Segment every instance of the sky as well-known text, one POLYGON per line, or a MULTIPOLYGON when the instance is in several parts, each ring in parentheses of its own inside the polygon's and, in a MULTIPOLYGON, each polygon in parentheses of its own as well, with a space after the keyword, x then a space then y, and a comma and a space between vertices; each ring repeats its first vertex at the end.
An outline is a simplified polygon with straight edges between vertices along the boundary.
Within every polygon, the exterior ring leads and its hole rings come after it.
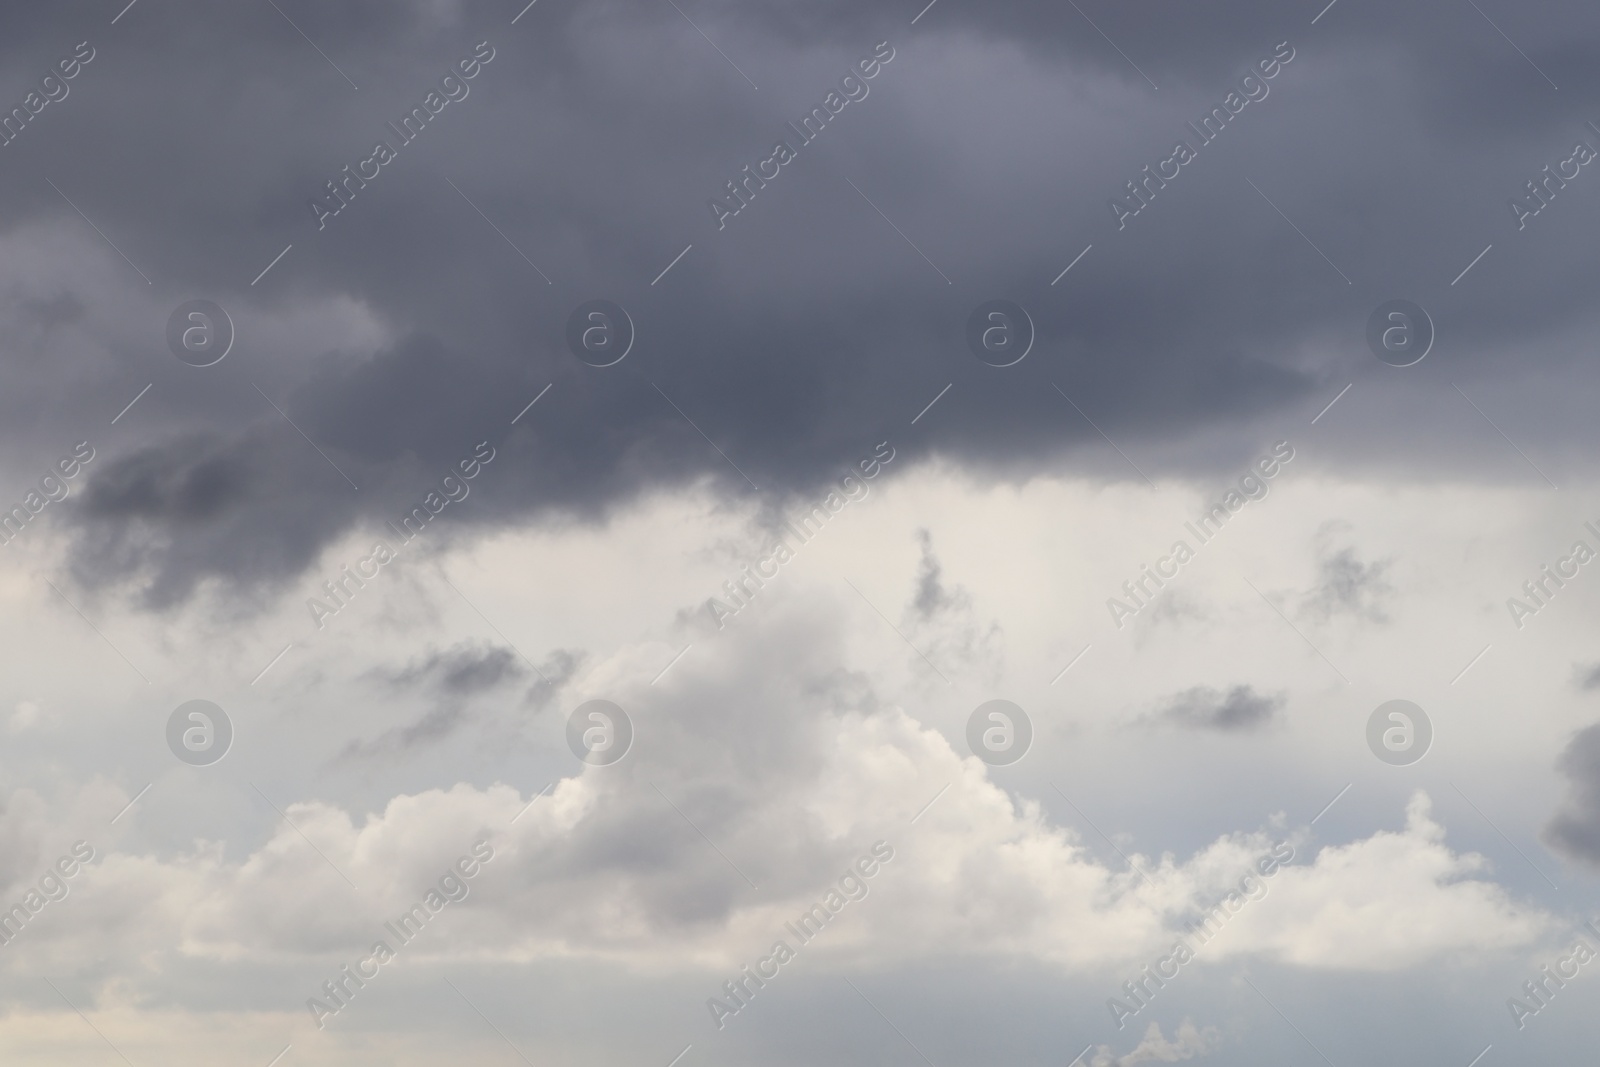
POLYGON ((1592 241, 1600 151, 1600 11, 1577 2, 1372 3, 725 0, 68 0, 0 13, 0 644, 0 1059, 9 1065, 796 1067, 822 1063, 943 1067, 1572 1062, 1600 996, 1600 562, 1592 241))

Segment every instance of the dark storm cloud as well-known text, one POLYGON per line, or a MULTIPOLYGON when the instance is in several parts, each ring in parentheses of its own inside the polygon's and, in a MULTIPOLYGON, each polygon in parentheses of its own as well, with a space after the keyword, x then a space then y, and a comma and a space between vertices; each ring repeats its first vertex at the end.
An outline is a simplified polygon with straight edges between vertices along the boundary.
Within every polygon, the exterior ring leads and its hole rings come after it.
POLYGON ((1545 827, 1543 837, 1554 848, 1567 855, 1592 864, 1600 864, 1600 725, 1586 727, 1572 738, 1558 760, 1557 768, 1568 781, 1568 792, 1561 808, 1545 827))
POLYGON ((242 591, 290 577, 312 563, 326 539, 338 532, 341 510, 326 505, 327 481, 338 479, 312 451, 262 426, 240 435, 202 434, 181 436, 117 459, 109 457, 87 486, 80 503, 74 569, 78 578, 92 582, 116 579, 132 583, 146 607, 163 608, 187 597, 207 578, 223 574, 242 591))
MULTIPOLYGON (((88 37, 97 57, 5 153, 10 208, 0 234, 40 227, 101 251, 106 262, 67 289, 41 281, 14 313, 67 332, 50 375, 0 370, 1 403, 34 440, 41 432, 27 414, 64 382, 87 421, 155 383, 94 481, 96 507, 81 509, 80 579, 105 584, 141 567, 154 604, 181 599, 209 577, 258 584, 296 575, 333 536, 383 517, 485 438, 505 455, 454 521, 458 530, 559 512, 594 518, 639 491, 713 476, 727 493, 804 493, 874 442, 900 434, 910 460, 940 456, 1005 479, 1076 466, 1119 479, 1132 471, 1103 465, 1102 431, 1158 475, 1217 471, 1257 447, 1263 426, 1312 411, 1353 377, 1370 396, 1417 391, 1419 416, 1468 436, 1484 429, 1438 403, 1440 355, 1408 377, 1381 377, 1360 336, 1370 309, 1399 294, 1431 308, 1457 370, 1495 380, 1504 343, 1555 373, 1577 357, 1556 342, 1589 322, 1591 244, 1581 232, 1589 168, 1518 234, 1505 201, 1582 136, 1600 14, 1572 3, 1506 22, 1526 61, 1471 8, 1395 10, 1344 0, 1312 26, 1313 11, 1262 2, 1175 7, 1157 20, 1132 5, 1083 5, 1124 57, 1077 12, 1049 2, 939 3, 911 27, 918 5, 692 3, 686 9, 727 61, 668 4, 542 0, 512 27, 513 3, 281 5, 326 58, 269 5, 139 4, 113 27, 99 4, 50 5, 8 14, 6 92, 21 100, 29 72, 88 37), (721 231, 706 204, 884 39, 896 54, 853 102, 721 231), (1120 232, 1106 203, 1226 97, 1246 70, 1288 40, 1295 59, 1120 232), (356 163, 481 40, 495 58, 320 231, 307 201, 356 163), (186 368, 164 350, 165 315, 182 300, 203 295, 225 304, 243 328, 237 350, 215 369, 186 368), (562 339, 571 309, 599 295, 627 306, 640 335, 627 360, 603 371, 577 362, 562 339), (962 336, 972 308, 999 295, 1028 307, 1039 338, 1023 363, 1000 370, 975 360, 962 336), (306 312, 339 299, 376 317, 399 338, 377 349, 332 343, 306 312), (267 393, 363 490, 354 497, 308 447, 297 456, 249 385, 267 393), (1448 281, 1491 240, 1497 247, 1458 287, 1448 281), (76 214, 79 209, 153 282, 149 286, 76 214), (951 392, 914 428, 909 420, 948 384, 951 392), (552 389, 514 428, 510 420, 548 384, 552 389), (1088 244, 1094 247, 1057 286, 1049 283, 1088 244), (264 344, 265 319, 290 323, 264 344)), ((1535 419, 1526 398, 1492 408, 1531 434, 1590 433, 1570 420, 1535 419)), ((1392 463, 1395 428, 1384 425, 1329 447, 1392 463)), ((1444 463, 1471 452, 1440 436, 1444 463)), ((1367 418, 1357 392, 1339 417, 1367 418)))
POLYGON ((1235 685, 1225 693, 1209 687, 1196 687, 1178 694, 1161 710, 1145 721, 1222 732, 1244 732, 1259 729, 1271 723, 1284 704, 1284 697, 1258 694, 1250 685, 1235 685))

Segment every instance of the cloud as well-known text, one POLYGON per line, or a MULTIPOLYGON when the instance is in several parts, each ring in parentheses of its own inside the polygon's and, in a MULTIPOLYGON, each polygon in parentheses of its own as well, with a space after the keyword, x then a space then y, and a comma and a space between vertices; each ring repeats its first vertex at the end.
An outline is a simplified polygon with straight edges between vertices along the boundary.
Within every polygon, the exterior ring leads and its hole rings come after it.
POLYGON ((1600 723, 1582 729, 1572 737, 1559 757, 1556 766, 1567 782, 1567 792, 1559 810, 1544 827, 1543 837, 1553 847, 1567 855, 1593 865, 1600 865, 1600 723))
POLYGON ((1170 1042, 1163 1036, 1159 1024, 1151 1022, 1137 1047, 1125 1054, 1116 1054, 1109 1045, 1098 1046, 1093 1055, 1086 1061, 1090 1067, 1133 1067, 1137 1064, 1150 1062, 1171 1063, 1206 1055, 1220 1046, 1220 1034, 1215 1027, 1196 1028, 1192 1021, 1185 1019, 1178 1026, 1170 1042))
POLYGON ((221 585, 233 597, 258 596, 306 570, 319 556, 324 545, 350 522, 351 506, 347 501, 329 502, 324 483, 340 477, 285 424, 272 429, 259 424, 236 436, 197 431, 127 453, 95 460, 78 510, 72 513, 77 526, 71 571, 79 581, 96 588, 112 584, 134 590, 141 605, 152 610, 168 609, 186 600, 205 583, 221 585))
MULTIPOLYGON (((1293 970, 1333 1019, 1385 973, 1427 1002, 1447 996, 1425 980, 1541 942, 1553 917, 1415 796, 1355 788, 1311 838, 1272 810, 1313 812, 1348 781, 1336 754, 1366 760, 1337 671, 1397 694, 1461 670, 1557 522, 1525 460, 1573 494, 1600 440, 1587 166, 1519 233, 1506 201, 1591 134, 1600 8, 1554 0, 1503 39, 1473 10, 1290 11, 1280 4, 1174 5, 1158 23, 1136 4, 743 3, 730 0, 402 0, 12 7, 0 54, 29 78, 87 34, 100 54, 4 153, 9 183, 0 233, 0 468, 12 503, 78 440, 98 457, 7 552, 0 616, 8 656, 0 874, 10 900, 75 838, 93 840, 102 859, 0 956, 11 1025, 1 1059, 97 1062, 107 1050, 38 976, 46 973, 132 1060, 266 1060, 291 1039, 274 1031, 332 963, 347 963, 481 834, 497 855, 400 969, 418 984, 335 1041, 293 1044, 306 1063, 448 1060, 486 1028, 440 977, 550 1060, 639 1061, 612 1028, 563 1007, 624 1017, 666 1063, 693 972, 748 963, 872 841, 896 854, 803 965, 843 996, 838 974, 873 968, 972 993, 974 973, 1021 974, 1050 1002, 1034 1032, 1073 1030, 1134 960, 1150 960, 1282 836, 1298 849, 1267 895, 1198 953, 1198 968, 1293 970), (706 623, 705 598, 754 556, 753 533, 889 438, 900 454, 873 494, 723 630, 706 623), (1104 617, 1104 597, 1172 542, 1197 502, 1287 434, 1304 457, 1125 634, 1104 617), (385 577, 319 629, 304 602, 483 441, 499 456, 385 577), (706 205, 881 40, 897 53, 846 112, 721 230, 706 205), (323 230, 307 206, 480 40, 497 58, 323 230), (1296 58, 1122 228, 1112 207, 1280 40, 1296 58), (1029 708, 1038 730, 1026 763, 994 771, 968 755, 962 727, 974 704, 1002 694, 1029 708), (1442 343, 1405 372, 1376 363, 1362 333, 1374 304, 1400 294, 1425 302, 1442 343), (204 696, 226 705, 238 731, 227 763, 206 770, 173 761, 160 730, 177 702, 204 696), (616 700, 634 717, 636 746, 617 766, 583 767, 567 748, 562 713, 590 696, 616 700), (238 341, 222 365, 192 368, 167 352, 167 316, 197 296, 227 307, 238 341), (639 341, 618 367, 592 368, 567 349, 568 316, 595 297, 626 306, 639 341), (1028 309, 1038 341, 1016 367, 985 366, 966 347, 973 308, 1001 297, 1028 309), (1237 795, 1220 801, 1189 775, 1195 743, 1237 795), (250 1026, 250 1047, 210 1046, 223 1018, 250 1026), (1328 626, 1308 647, 1272 608, 1328 626), (1103 851, 1091 814, 1144 873, 1103 851), (1085 815, 1055 809, 1054 779, 1082 801, 1085 815), (1117 730, 1129 707, 1164 733, 1117 730), (941 687, 894 627, 950 680, 941 687)), ((1535 790, 1510 790, 1496 820, 1514 840, 1533 823, 1565 854, 1600 863, 1600 743, 1584 725, 1593 634, 1552 626, 1507 662, 1500 644, 1452 694, 1452 760, 1465 773, 1537 776, 1557 757, 1568 788, 1553 816, 1535 790), (1531 700, 1547 712, 1504 730, 1502 708, 1531 700)), ((1215 1053, 1208 1019, 1238 1019, 1227 981, 1173 988, 1162 1023, 1109 1062, 1171 1062, 1215 1053)), ((840 1048, 756 1050, 778 1066, 871 1048, 826 1001, 792 1000, 840 1048)), ((923 1047, 914 1012, 883 1007, 923 1047)))
POLYGON ((1404 828, 1321 849, 1312 862, 1285 867, 1275 878, 1255 918, 1215 942, 1220 954, 1259 953, 1278 961, 1313 968, 1393 972, 1420 965, 1425 960, 1472 946, 1477 952, 1490 953, 1529 945, 1559 928, 1553 916, 1517 898, 1487 877, 1488 859, 1476 853, 1457 853, 1445 846, 1445 828, 1432 818, 1429 797, 1419 791, 1408 801, 1404 828))
POLYGON ((1396 591, 1387 577, 1391 565, 1389 561, 1362 562, 1351 545, 1332 549, 1329 539, 1336 531, 1347 528, 1347 523, 1329 523, 1318 534, 1318 585, 1301 599, 1301 612, 1325 622, 1337 615, 1347 615, 1361 621, 1383 623, 1390 621, 1386 605, 1396 591))
MULTIPOLYGON (((5 378, 9 405, 28 412, 70 388, 87 409, 114 413, 156 378, 112 461, 89 475, 100 506, 80 510, 82 582, 111 588, 136 572, 147 607, 162 609, 215 584, 246 600, 303 575, 330 541, 383 517, 481 438, 504 448, 513 470, 454 521, 461 535, 525 521, 598 520, 639 495, 713 481, 726 497, 749 488, 717 449, 775 498, 802 497, 950 383, 907 463, 933 458, 1016 484, 1065 467, 1112 480, 1135 477, 1098 431, 1156 476, 1198 478, 1234 471, 1272 422, 1313 405, 1364 351, 1354 313, 1305 298, 1341 278, 1235 174, 1250 173, 1269 196, 1287 160, 1305 175, 1298 198, 1273 200, 1351 278, 1431 272, 1464 224, 1491 235, 1530 161, 1583 128, 1578 105, 1538 98, 1476 26, 1401 20, 1444 38, 1389 33, 1331 16, 1211 152, 1163 190, 1120 241, 1106 202, 1181 135, 1290 31, 1270 5, 1254 2, 1225 18, 1180 12, 1185 40, 1214 42, 1203 61, 1115 9, 1095 17, 1163 88, 1159 96, 1117 55, 1082 40, 1075 12, 1007 3, 987 17, 933 11, 912 31, 887 13, 831 4, 800 14, 704 4, 696 23, 769 79, 765 96, 729 94, 730 70, 668 61, 659 41, 705 44, 670 6, 612 0, 546 16, 538 36, 504 37, 481 3, 342 4, 303 26, 363 86, 359 95, 274 12, 214 12, 181 28, 194 62, 175 71, 134 41, 111 42, 15 149, 23 167, 76 174, 62 189, 164 287, 158 296, 32 171, 0 237, 17 264, 10 315, 39 346, 30 375, 5 378), (883 39, 897 54, 805 159, 719 232, 705 204, 852 60, 883 39), (445 65, 487 36, 499 54, 411 148, 321 232, 306 206, 445 65), (200 402, 201 379, 162 354, 159 326, 182 294, 205 291, 231 310, 242 339, 221 374, 252 359, 251 379, 363 488, 358 496, 250 389, 200 402), (564 346, 565 318, 590 293, 609 293, 630 308, 645 344, 610 376, 580 364, 564 346), (1041 343, 1003 378, 964 351, 965 318, 995 291, 1029 306, 1041 343), (1394 163, 1426 147, 1438 172, 1457 175, 1423 211, 1387 196, 1394 163), (362 309, 383 337, 329 337, 322 309, 338 300, 362 309), (1040 135, 1016 100, 1065 99, 1072 139, 1040 135), (1069 241, 1095 244, 1068 289, 1050 289, 1069 241), (1492 93, 1439 62, 1442 53, 1507 77, 1492 93), (875 203, 952 280, 948 287, 870 206, 875 203), (228 131, 214 153, 188 152, 193 129, 228 131), (1391 236, 1382 249, 1343 239, 1359 222, 1391 236), (633 379, 647 352, 693 352, 633 379), (949 208, 977 196, 998 206, 982 219, 949 208), (138 128, 139 150, 90 151, 138 128), (196 78, 241 87, 238 93, 192 94, 196 78), (548 385, 552 394, 514 428, 510 419, 548 385), (690 243, 695 250, 652 290, 657 272, 690 243), (295 250, 254 286, 257 271, 292 241, 295 250), (1389 122, 1373 131, 1355 117, 1381 108, 1389 122), (1091 424, 1050 388, 1059 381, 1091 424), (1004 181, 983 161, 1005 155, 1004 181), (927 352, 952 360, 934 376, 927 352)), ((1558 372, 1593 312, 1575 286, 1542 286, 1516 276, 1447 309, 1460 317, 1467 371, 1506 374, 1486 357, 1512 337, 1536 367, 1558 372)), ((1580 44, 1597 32, 1593 13, 1565 4, 1522 46, 1571 85, 1586 84, 1580 44)), ((1329 449, 1367 465, 1431 462, 1388 447, 1398 430, 1359 423, 1329 449)), ((80 32, 65 12, 19 24, 7 54, 50 54, 80 32)), ((1587 249, 1576 233, 1545 227, 1549 269, 1574 277, 1587 249)), ((1590 436, 1579 420, 1539 419, 1531 435, 1590 436)), ((1438 437, 1453 470, 1475 477, 1474 454, 1438 437)), ((1529 400, 1507 398, 1512 427, 1529 400)), ((40 434, 30 418, 6 433, 40 434)))
POLYGON ((925 620, 932 618, 935 613, 970 604, 970 598, 959 591, 952 593, 944 589, 942 581, 942 565, 933 553, 931 535, 925 528, 917 533, 922 556, 918 571, 916 590, 911 606, 917 616, 925 620))
MULTIPOLYGON (((952 954, 1043 963, 1065 975, 1096 976, 1170 944, 1193 913, 1211 907, 1274 840, 1257 828, 1223 833, 1188 856, 1131 854, 1138 871, 1104 864, 1069 828, 1048 821, 1038 801, 1001 790, 983 764, 836 668, 843 629, 829 611, 797 606, 768 614, 761 628, 742 628, 681 663, 647 701, 660 650, 621 653, 589 676, 636 710, 641 741, 622 763, 567 773, 544 797, 501 783, 402 792, 366 812, 319 800, 288 801, 266 839, 236 859, 206 841, 165 855, 111 849, 75 906, 95 940, 79 944, 79 927, 36 931, 41 952, 63 937, 71 951, 142 954, 178 944, 186 956, 218 961, 326 957, 368 946, 382 921, 408 908, 445 862, 482 837, 496 850, 466 905, 449 913, 450 936, 407 948, 410 958, 530 961, 555 954, 655 970, 680 966, 735 967, 778 935, 865 848, 882 839, 896 854, 873 881, 870 895, 812 953, 828 967, 952 954)), ((1528 943, 1548 927, 1548 917, 1484 878, 1484 859, 1451 850, 1420 793, 1408 806, 1405 826, 1302 854, 1271 878, 1269 896, 1200 951, 1209 960, 1256 956, 1306 967, 1383 971, 1422 964, 1445 953, 1494 951, 1528 943)))
POLYGON ((1195 687, 1178 694, 1160 711, 1146 718, 1145 722, 1161 722, 1193 729, 1203 729, 1224 732, 1244 732, 1263 728, 1271 723, 1285 703, 1285 697, 1281 695, 1268 696, 1259 694, 1250 685, 1235 685, 1225 694, 1211 687, 1195 687))
MULTIPOLYGON (((473 700, 533 674, 533 670, 514 649, 465 641, 448 649, 433 651, 400 667, 376 668, 368 673, 390 689, 408 692, 424 689, 435 704, 409 725, 390 727, 371 740, 351 739, 339 754, 339 760, 403 753, 415 748, 436 744, 461 731, 474 717, 473 700)), ((549 655, 525 695, 535 711, 542 710, 575 675, 583 660, 582 654, 559 649, 549 655)))
MULTIPOLYGON (((834 719, 840 743, 825 755, 800 810, 789 793, 715 822, 695 791, 670 782, 661 790, 718 840, 739 868, 781 891, 753 892, 721 861, 686 846, 702 839, 654 790, 603 786, 594 773, 566 779, 537 803, 508 786, 454 788, 394 797, 382 811, 359 820, 329 804, 297 801, 285 809, 297 830, 280 826, 260 849, 234 863, 210 845, 169 861, 118 853, 106 856, 79 909, 149 917, 147 923, 117 928, 113 940, 133 953, 171 942, 207 959, 242 960, 286 953, 311 958, 361 949, 435 880, 437 867, 482 838, 496 854, 473 886, 472 904, 451 912, 449 939, 419 942, 408 955, 528 961, 553 953, 607 959, 656 970, 677 961, 733 968, 754 946, 763 948, 874 840, 886 840, 894 850, 858 910, 871 918, 830 931, 813 954, 845 963, 886 953, 903 960, 931 951, 1046 962, 1068 974, 1098 975, 1182 935, 1181 917, 1211 906, 1268 845, 1259 833, 1226 835, 1189 858, 1135 857, 1151 881, 1102 867, 1069 833, 1041 822, 1037 804, 1012 804, 970 759, 961 762, 938 738, 895 714, 834 719), (921 779, 954 772, 954 785, 913 830, 904 823, 915 807, 889 780, 848 789, 851 773, 898 764, 921 779), (356 899, 318 851, 364 889, 356 899), (781 884, 781 870, 806 873, 781 884)), ((1525 946, 1552 929, 1550 918, 1480 878, 1482 857, 1450 852, 1420 796, 1410 805, 1406 826, 1301 857, 1269 879, 1267 897, 1198 952, 1211 961, 1253 956, 1309 967, 1392 972, 1445 955, 1525 946)))
POLYGON ((934 663, 977 668, 989 679, 997 678, 1004 664, 1004 632, 998 622, 991 620, 985 625, 977 616, 972 595, 960 585, 946 587, 943 566, 934 552, 931 533, 926 528, 918 530, 916 535, 921 553, 913 596, 903 615, 905 623, 934 663))
POLYGON ((423 684, 444 695, 462 697, 475 695, 528 673, 513 649, 465 642, 448 649, 434 651, 399 668, 379 669, 373 673, 390 685, 400 689, 423 684))

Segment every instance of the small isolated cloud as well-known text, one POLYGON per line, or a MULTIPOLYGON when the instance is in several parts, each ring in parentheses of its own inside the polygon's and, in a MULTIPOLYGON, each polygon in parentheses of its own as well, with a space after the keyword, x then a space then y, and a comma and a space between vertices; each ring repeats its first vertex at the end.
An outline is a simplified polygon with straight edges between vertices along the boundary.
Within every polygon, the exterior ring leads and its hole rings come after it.
POLYGON ((1149 629, 1169 624, 1176 628, 1192 622, 1204 622, 1212 615, 1206 604, 1191 592, 1174 588, 1161 590, 1151 605, 1149 613, 1149 629))
MULTIPOLYGON (((369 674, 388 686, 403 691, 419 690, 428 694, 434 705, 413 722, 389 728, 371 740, 352 739, 340 753, 346 759, 398 753, 449 738, 472 719, 474 698, 534 675, 534 669, 510 648, 467 642, 447 649, 433 651, 400 667, 377 668, 369 674)), ((539 667, 524 699, 538 710, 576 673, 582 655, 558 649, 539 667)))
POLYGON ((1301 600, 1300 611, 1304 614, 1325 622, 1338 615, 1347 615, 1366 622, 1387 623, 1390 619, 1385 605, 1396 591, 1387 578, 1390 561, 1364 562, 1359 558, 1354 547, 1348 544, 1335 550, 1329 542, 1334 534, 1344 532, 1347 528, 1344 523, 1326 525, 1318 535, 1318 584, 1301 600))
POLYGON ((1003 656, 1003 631, 997 622, 980 623, 970 593, 960 585, 946 586, 943 564, 934 552, 931 534, 926 528, 917 532, 921 555, 914 594, 905 612, 906 622, 913 632, 926 635, 926 652, 936 662, 954 666, 960 664, 977 667, 992 678, 1000 668, 1003 656))
POLYGON ((1161 711, 1147 718, 1146 722, 1171 724, 1193 729, 1204 729, 1225 732, 1243 732, 1263 728, 1272 721, 1285 702, 1283 695, 1268 696, 1257 693, 1250 685, 1235 685, 1225 693, 1210 687, 1194 687, 1176 695, 1161 711))
POLYGON ((1152 1022, 1138 1045, 1127 1054, 1117 1055, 1109 1045, 1098 1046, 1093 1055, 1085 1061, 1090 1067, 1131 1067, 1136 1064, 1152 1062, 1173 1063, 1208 1054, 1220 1044, 1220 1035, 1215 1027, 1196 1028, 1192 1021, 1185 1019, 1178 1027, 1171 1042, 1164 1038, 1158 1023, 1152 1022))
POLYGON ((911 605, 918 617, 927 620, 946 610, 964 607, 968 598, 958 589, 953 592, 945 590, 942 579, 943 571, 942 565, 933 552, 931 534, 926 528, 917 532, 922 555, 918 570, 917 589, 911 605))

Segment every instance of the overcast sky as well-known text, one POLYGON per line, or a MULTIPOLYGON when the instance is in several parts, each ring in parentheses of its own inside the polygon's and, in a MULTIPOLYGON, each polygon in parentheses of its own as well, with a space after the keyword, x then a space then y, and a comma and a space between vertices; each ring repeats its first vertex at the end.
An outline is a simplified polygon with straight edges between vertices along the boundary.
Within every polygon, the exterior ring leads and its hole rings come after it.
POLYGON ((0 1061, 31 1066, 409 1067, 439 1063, 686 1067, 836 1063, 936 1067, 1575 1062, 1600 997, 1600 562, 1593 227, 1600 205, 1600 11, 1574 0, 1380 3, 727 0, 69 0, 0 14, 0 644, 0 1061))

